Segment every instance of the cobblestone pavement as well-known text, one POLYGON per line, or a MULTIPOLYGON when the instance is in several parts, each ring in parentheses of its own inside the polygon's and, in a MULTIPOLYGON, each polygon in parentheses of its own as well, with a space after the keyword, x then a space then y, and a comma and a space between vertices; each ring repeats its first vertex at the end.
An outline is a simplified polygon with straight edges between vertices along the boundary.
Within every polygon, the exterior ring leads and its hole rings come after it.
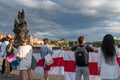
MULTIPOLYGON (((3 77, 1 73, 0 74, 0 80, 20 80, 18 79, 19 77, 19 70, 17 69, 18 70, 13 70, 11 73, 11 74, 13 77, 14 78, 9 78, 3 77)), ((33 70, 32 73, 33 80, 45 80, 43 78, 43 74, 39 75, 41 74, 36 74, 33 70)), ((61 76, 49 75, 49 80, 64 80, 63 77, 64 76, 61 76)), ((0 69, 1 71, 1 66, 2 60, 0 58, 0 69)))

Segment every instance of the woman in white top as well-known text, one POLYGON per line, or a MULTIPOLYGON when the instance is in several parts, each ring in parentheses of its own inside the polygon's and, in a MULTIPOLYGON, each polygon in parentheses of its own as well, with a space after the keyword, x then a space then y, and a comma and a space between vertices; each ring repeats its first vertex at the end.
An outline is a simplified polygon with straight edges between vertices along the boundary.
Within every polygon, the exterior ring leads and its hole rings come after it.
POLYGON ((17 56, 20 60, 19 66, 20 68, 20 75, 19 73, 20 77, 19 80, 32 80, 31 70, 31 66, 32 54, 33 51, 31 45, 28 45, 27 42, 27 38, 23 38, 21 41, 21 45, 18 49, 17 56))
POLYGON ((105 35, 103 39, 101 48, 99 49, 98 58, 98 64, 100 75, 101 80, 120 80, 119 76, 120 78, 120 68, 118 64, 117 59, 118 55, 116 54, 118 54, 117 49, 114 45, 114 40, 112 35, 110 34, 106 34, 108 35, 105 35))

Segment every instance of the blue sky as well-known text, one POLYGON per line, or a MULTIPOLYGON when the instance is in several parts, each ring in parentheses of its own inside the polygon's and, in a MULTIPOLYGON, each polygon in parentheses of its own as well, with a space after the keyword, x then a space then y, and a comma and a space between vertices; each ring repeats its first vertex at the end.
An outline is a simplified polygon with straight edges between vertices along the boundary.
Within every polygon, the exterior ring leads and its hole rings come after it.
POLYGON ((59 39, 64 38, 67 40, 77 40, 77 37, 82 35, 86 37, 87 41, 91 42, 94 41, 98 40, 102 40, 105 34, 109 33, 118 38, 116 39, 120 39, 120 0, 9 0, 11 1, 5 0, 0 0, 0 33, 13 34, 14 34, 12 31, 14 27, 13 26, 14 19, 17 19, 17 15, 18 11, 21 11, 22 9, 23 8, 25 12, 25 19, 27 22, 29 33, 31 35, 36 37, 43 38, 47 37, 53 39, 59 39))

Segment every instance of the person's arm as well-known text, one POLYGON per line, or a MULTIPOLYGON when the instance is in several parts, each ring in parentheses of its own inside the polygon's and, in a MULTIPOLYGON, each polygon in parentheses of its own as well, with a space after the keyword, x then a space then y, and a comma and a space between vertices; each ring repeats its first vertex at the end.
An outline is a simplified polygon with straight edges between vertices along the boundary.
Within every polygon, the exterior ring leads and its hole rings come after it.
POLYGON ((71 51, 71 48, 69 47, 65 47, 67 48, 60 48, 62 49, 60 50, 71 51))
POLYGON ((13 44, 9 44, 7 47, 7 52, 11 52, 12 48, 13 48, 13 44))
POLYGON ((19 47, 16 54, 17 58, 22 59, 23 58, 22 53, 23 53, 20 47, 19 47))
POLYGON ((88 52, 94 52, 98 53, 98 50, 95 48, 91 47, 87 45, 86 49, 87 49, 88 52))
POLYGON ((97 52, 99 51, 95 48, 93 48, 93 52, 99 53, 97 52))
POLYGON ((77 46, 72 46, 74 47, 67 47, 62 49, 62 50, 69 51, 75 51, 77 48, 77 46))
POLYGON ((2 44, 1 47, 1 52, 3 58, 4 55, 6 50, 6 46, 2 44))

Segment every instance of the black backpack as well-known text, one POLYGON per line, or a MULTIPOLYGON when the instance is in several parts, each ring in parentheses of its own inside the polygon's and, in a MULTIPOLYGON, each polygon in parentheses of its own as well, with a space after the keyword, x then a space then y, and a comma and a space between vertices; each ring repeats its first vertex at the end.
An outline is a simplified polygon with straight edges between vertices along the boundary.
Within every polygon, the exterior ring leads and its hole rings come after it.
POLYGON ((76 65, 79 66, 88 66, 88 63, 89 55, 86 49, 86 46, 80 47, 78 46, 76 50, 75 51, 75 57, 76 65))

